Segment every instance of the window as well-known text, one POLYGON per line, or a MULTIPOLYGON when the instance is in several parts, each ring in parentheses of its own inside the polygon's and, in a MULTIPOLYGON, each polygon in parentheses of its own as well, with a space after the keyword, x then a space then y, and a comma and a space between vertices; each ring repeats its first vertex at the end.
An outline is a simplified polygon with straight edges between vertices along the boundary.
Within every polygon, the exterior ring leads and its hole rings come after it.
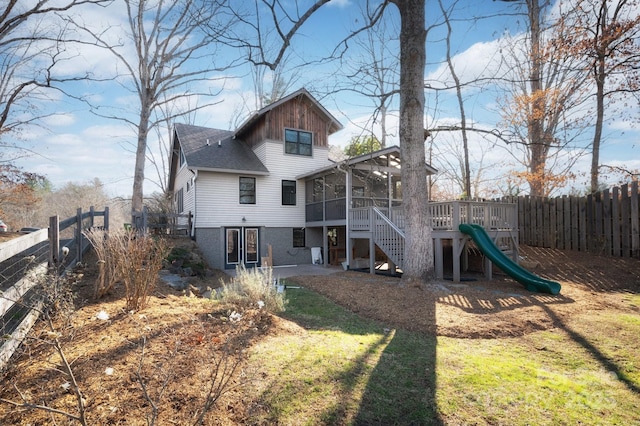
POLYGON ((294 154, 298 155, 311 156, 312 154, 312 133, 309 132, 285 129, 285 152, 289 154, 294 154))
POLYGON ((180 147, 179 152, 179 166, 182 167, 186 162, 186 158, 183 150, 180 147))
POLYGON ((282 182, 282 205, 296 205, 296 181, 284 180, 282 182))
POLYGON ((365 188, 362 186, 356 186, 352 187, 352 196, 355 197, 364 197, 365 195, 365 188))
POLYGON ((240 204, 256 204, 256 183, 255 178, 249 177, 239 177, 239 200, 240 204))
POLYGON ((175 195, 175 199, 176 207, 178 213, 182 213, 184 210, 184 203, 183 188, 180 188, 175 195))
POLYGON ((305 229, 303 228, 293 228, 293 247, 295 248, 304 247, 306 246, 305 237, 305 229))

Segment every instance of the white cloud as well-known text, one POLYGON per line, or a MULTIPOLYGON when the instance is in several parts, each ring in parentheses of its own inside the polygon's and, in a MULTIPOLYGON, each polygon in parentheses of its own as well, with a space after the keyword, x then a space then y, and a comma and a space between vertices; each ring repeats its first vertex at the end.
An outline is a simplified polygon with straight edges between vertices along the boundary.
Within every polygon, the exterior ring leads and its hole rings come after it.
POLYGON ((352 4, 351 0, 331 0, 328 4, 327 2, 327 7, 332 7, 345 8, 351 5, 352 4))
POLYGON ((63 113, 59 114, 55 114, 47 117, 43 120, 45 125, 51 127, 61 127, 68 126, 72 125, 76 123, 76 116, 70 113, 63 113))

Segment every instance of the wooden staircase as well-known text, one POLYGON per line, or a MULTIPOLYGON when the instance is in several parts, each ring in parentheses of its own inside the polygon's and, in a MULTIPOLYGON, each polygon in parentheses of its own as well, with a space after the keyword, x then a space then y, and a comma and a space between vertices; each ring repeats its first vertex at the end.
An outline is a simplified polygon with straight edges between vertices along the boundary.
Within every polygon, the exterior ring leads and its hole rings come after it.
POLYGON ((381 211, 377 208, 373 206, 371 218, 372 226, 371 228, 373 241, 387 256, 395 265, 402 269, 404 265, 405 241, 405 233, 395 224, 381 211))

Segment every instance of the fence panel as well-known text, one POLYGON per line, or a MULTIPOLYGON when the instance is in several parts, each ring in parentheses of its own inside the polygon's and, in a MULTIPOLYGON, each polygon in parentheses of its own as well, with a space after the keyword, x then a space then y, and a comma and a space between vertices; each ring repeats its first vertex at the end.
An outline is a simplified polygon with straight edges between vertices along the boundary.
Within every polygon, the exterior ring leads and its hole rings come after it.
POLYGON ((84 214, 79 208, 76 215, 60 222, 57 216, 50 217, 50 227, 18 237, 0 245, 0 328, 0 335, 8 337, 0 340, 0 370, 5 366, 36 320, 40 311, 42 297, 39 293, 37 283, 40 276, 47 272, 48 266, 56 266, 58 272, 64 273, 65 269, 82 260, 82 253, 90 246, 81 231, 95 226, 94 220, 96 216, 104 216, 103 228, 108 229, 108 207, 102 212, 96 212, 92 209, 84 214), (61 256, 62 246, 69 249, 67 256, 61 256))
POLYGON ((521 243, 533 246, 557 248, 568 250, 585 251, 612 256, 640 258, 640 189, 637 181, 583 197, 571 196, 564 196, 552 198, 545 198, 522 196, 517 199, 518 208, 519 236, 521 243))

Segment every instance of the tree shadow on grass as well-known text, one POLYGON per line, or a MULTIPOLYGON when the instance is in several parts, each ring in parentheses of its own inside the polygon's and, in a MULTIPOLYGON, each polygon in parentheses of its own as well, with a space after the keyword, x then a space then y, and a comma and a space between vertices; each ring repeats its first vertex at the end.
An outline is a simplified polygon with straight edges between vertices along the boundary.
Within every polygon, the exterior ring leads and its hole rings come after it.
POLYGON ((426 336, 400 330, 390 332, 393 336, 382 353, 379 360, 369 378, 354 424, 361 425, 438 425, 442 423, 437 411, 436 394, 436 348, 437 342, 435 336, 426 336))
MULTIPOLYGON (((436 377, 436 337, 398 329, 392 329, 377 321, 363 318, 333 303, 316 293, 308 292, 314 296, 305 296, 291 302, 291 306, 283 316, 310 330, 330 330, 352 335, 365 336, 373 333, 380 336, 363 348, 330 379, 338 396, 335 403, 326 403, 314 416, 314 420, 322 424, 389 425, 421 425, 442 424, 437 412, 437 405, 435 401, 436 377)), ((289 395, 287 401, 280 400, 279 404, 295 404, 296 395, 289 395)), ((327 379, 307 376, 310 381, 327 379)), ((432 314, 435 325, 435 309, 428 309, 432 314)))
POLYGON ((599 348, 595 338, 584 335, 570 326, 546 304, 540 303, 539 305, 549 316, 557 326, 567 333, 572 340, 581 346, 590 353, 593 358, 607 371, 614 372, 617 378, 631 391, 640 395, 640 384, 636 382, 624 372, 623 368, 618 363, 599 348))

